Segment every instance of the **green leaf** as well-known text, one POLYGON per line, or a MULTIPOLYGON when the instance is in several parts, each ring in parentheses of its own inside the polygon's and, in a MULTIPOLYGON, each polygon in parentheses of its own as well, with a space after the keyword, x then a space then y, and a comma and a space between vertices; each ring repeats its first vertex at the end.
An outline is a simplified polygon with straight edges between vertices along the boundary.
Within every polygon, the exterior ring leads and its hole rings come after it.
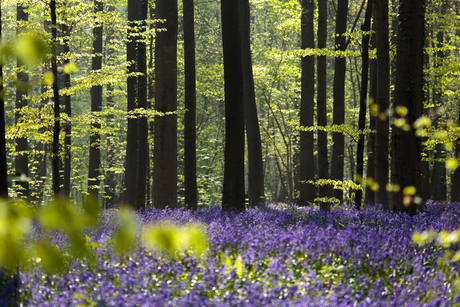
POLYGON ((16 43, 16 53, 20 60, 26 65, 32 65, 41 62, 45 57, 48 52, 48 49, 46 43, 38 33, 30 32, 20 36, 16 43))
POLYGON ((65 262, 64 256, 61 251, 56 248, 51 246, 47 243, 42 241, 36 244, 34 249, 37 257, 45 270, 50 273, 55 273, 60 271, 64 268, 65 262))

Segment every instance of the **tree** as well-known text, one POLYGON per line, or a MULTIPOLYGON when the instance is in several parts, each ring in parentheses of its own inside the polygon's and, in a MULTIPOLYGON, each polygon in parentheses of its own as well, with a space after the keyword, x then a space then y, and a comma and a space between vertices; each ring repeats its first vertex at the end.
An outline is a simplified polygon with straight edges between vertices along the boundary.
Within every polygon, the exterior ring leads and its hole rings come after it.
MULTIPOLYGON (((434 152, 434 160, 431 178, 431 188, 427 191, 431 191, 431 199, 442 201, 447 200, 447 179, 445 159, 446 159, 446 149, 444 143, 439 142, 435 145, 434 152)), ((432 91, 433 92, 434 114, 435 118, 433 122, 434 127, 437 128, 443 129, 439 116, 437 110, 443 107, 443 101, 445 98, 442 91, 441 79, 442 77, 440 73, 436 73, 432 91)), ((444 64, 443 62, 445 59, 445 52, 442 48, 444 47, 444 30, 439 28, 436 37, 437 44, 433 47, 437 48, 437 51, 434 55, 435 62, 434 67, 438 72, 444 64)), ((440 5, 440 15, 445 16, 447 9, 447 4, 444 0, 440 5)), ((425 199, 422 194, 423 190, 422 188, 421 196, 425 199)))
MULTIPOLYGON (((317 121, 318 126, 327 127, 327 82, 326 78, 327 74, 327 68, 326 55, 317 56, 317 121)), ((329 179, 328 148, 327 132, 325 131, 318 130, 318 166, 319 164, 318 175, 319 179, 329 179)), ((327 41, 327 1, 318 1, 318 49, 325 49, 327 41)), ((321 198, 328 197, 329 189, 329 185, 320 185, 319 193, 321 198)), ((320 204, 320 208, 329 211, 330 209, 330 204, 328 201, 322 200, 320 204)))
POLYGON ((57 29, 56 6, 56 0, 50 0, 49 4, 51 21, 52 44, 51 49, 51 63, 53 79, 52 87, 53 91, 54 107, 54 127, 53 134, 52 157, 52 189, 55 195, 55 197, 60 196, 60 184, 59 159, 60 161, 59 152, 59 145, 60 123, 60 101, 58 84, 57 61, 57 52, 56 48, 57 40, 57 29))
POLYGON ((230 0, 221 0, 222 34, 224 62, 225 104, 225 158, 222 206, 222 210, 240 211, 245 209, 244 184, 244 105, 243 101, 244 97, 242 54, 241 50, 242 36, 239 5, 235 5, 234 1, 230 0))
MULTIPOLYGON (((156 19, 163 19, 166 21, 160 27, 167 30, 157 33, 155 45, 155 110, 164 113, 171 112, 175 112, 177 108, 177 45, 178 15, 177 0, 160 0, 156 2, 156 19)), ((154 165, 153 192, 154 206, 157 208, 175 208, 177 205, 177 114, 173 114, 162 116, 155 116, 154 123, 154 165)))
POLYGON ((379 187, 375 195, 375 203, 382 204, 385 209, 389 209, 389 197, 386 188, 388 183, 389 169, 389 162, 388 158, 389 152, 388 148, 389 136, 389 121, 386 113, 389 108, 390 88, 390 69, 389 46, 388 21, 388 0, 375 0, 376 43, 377 53, 377 84, 376 103, 379 108, 379 114, 375 122, 375 141, 374 158, 375 168, 374 170, 375 180, 379 187))
MULTIPOLYGON (((145 36, 147 30, 147 26, 146 22, 148 14, 148 0, 140 0, 140 10, 139 14, 140 28, 139 30, 141 38, 137 43, 137 70, 140 74, 137 80, 137 107, 139 108, 148 109, 147 94, 147 62, 145 36)), ((148 158, 148 122, 146 116, 140 116, 138 120, 138 147, 137 172, 135 206, 137 208, 145 208, 146 183, 148 158)))
POLYGON ((250 15, 249 0, 239 0, 241 31, 241 45, 243 72, 243 80, 244 118, 246 130, 248 151, 248 187, 249 205, 252 206, 259 203, 263 203, 265 198, 264 191, 264 180, 263 165, 261 141, 256 103, 252 65, 250 30, 250 15))
MULTIPOLYGON (((137 78, 134 74, 136 70, 136 24, 138 16, 140 1, 132 0, 128 0, 128 38, 126 50, 127 50, 128 71, 127 86, 127 109, 128 113, 133 112, 136 108, 136 94, 137 78)), ((137 170, 138 146, 138 119, 134 116, 128 116, 126 153, 125 176, 125 184, 124 201, 133 206, 135 205, 137 170)))
MULTIPOLYGON (((300 195, 299 204, 304 205, 310 203, 314 203, 316 196, 316 190, 314 185, 305 181, 313 181, 315 174, 314 151, 314 136, 312 131, 302 131, 300 134, 300 176, 299 180, 301 181, 300 188, 300 195)), ((302 58, 301 62, 302 72, 302 87, 300 109, 300 126, 305 127, 313 126, 314 108, 314 102, 315 60, 314 56, 307 56, 302 58)), ((315 47, 314 38, 314 12, 315 6, 313 0, 302 0, 301 30, 301 36, 302 40, 301 45, 302 49, 315 47)))
MULTIPOLYGON (((24 71, 24 67, 18 58, 17 63, 18 69, 17 76, 15 112, 15 122, 17 126, 20 123, 22 118, 21 111, 23 107, 27 106, 28 102, 27 98, 28 92, 27 88, 28 86, 29 77, 28 73, 24 71)), ((15 160, 15 164, 16 174, 28 176, 29 172, 28 143, 27 137, 21 136, 16 139, 16 144, 15 149, 16 153, 15 160)), ((28 21, 27 7, 21 4, 17 4, 17 23, 18 21, 17 33, 18 37, 21 33, 24 26, 20 24, 28 21)), ((29 198, 29 182, 19 180, 18 185, 21 187, 18 194, 25 198, 29 198)))
MULTIPOLYGON (((369 34, 367 34, 370 30, 370 26, 373 7, 373 0, 368 0, 364 23, 360 28, 364 32, 362 40, 362 65, 360 99, 359 124, 358 128, 362 133, 359 137, 357 149, 357 166, 356 177, 362 180, 364 172, 364 152, 365 134, 364 134, 366 115, 368 82, 369 72, 369 34)), ((356 190, 355 204, 357 209, 361 209, 362 197, 362 190, 356 190)))
MULTIPOLYGON (((346 63, 346 58, 340 56, 335 58, 333 93, 333 99, 334 103, 333 108, 333 125, 343 125, 345 121, 345 85, 346 63)), ((331 160, 331 179, 338 181, 343 181, 344 163, 344 137, 343 133, 333 132, 333 146, 331 160)), ((348 0, 338 0, 338 4, 336 18, 336 26, 335 47, 337 51, 346 51, 346 42, 344 34, 347 28, 348 4, 348 0)), ((342 202, 343 195, 343 191, 339 189, 333 189, 333 196, 342 202)))
POLYGON ((184 28, 184 47, 185 77, 185 106, 186 110, 184 121, 184 176, 185 198, 185 203, 191 210, 196 210, 198 201, 196 170, 196 79, 195 46, 195 37, 194 0, 184 0, 183 4, 184 20, 183 18, 184 28))
MULTIPOLYGON (((93 119, 90 137, 89 170, 88 168, 88 192, 93 201, 98 201, 98 195, 100 184, 100 172, 101 162, 100 143, 101 139, 100 132, 101 125, 99 119, 100 113, 102 110, 102 85, 98 84, 91 87, 91 108, 93 119)), ((93 30, 93 54, 91 67, 93 74, 97 74, 102 69, 103 25, 99 19, 100 15, 103 11, 103 2, 96 0, 94 0, 94 4, 95 24, 93 30)))
MULTIPOLYGON (((4 199, 8 199, 8 193, 7 170, 7 161, 5 131, 5 116, 4 99, 3 76, 3 60, 4 59, 0 58, 0 198, 4 199)), ((1 1, 0 4, 0 41, 2 37, 2 14, 1 1)))
MULTIPOLYGON (((366 178, 374 180, 375 150, 375 132, 369 132, 368 136, 367 149, 367 163, 366 178)), ((369 97, 374 104, 375 102, 377 86, 377 62, 376 58, 374 58, 369 60, 369 97)), ((375 190, 369 185, 365 185, 365 198, 364 203, 371 204, 375 204, 375 190)), ((371 108, 369 108, 369 130, 374 131, 375 129, 376 118, 377 117, 373 116, 371 108)), ((375 33, 371 36, 371 41, 370 43, 373 49, 375 46, 375 33)), ((372 27, 374 32, 375 32, 375 18, 376 14, 374 8, 373 13, 373 23, 372 27)), ((374 0, 374 6, 376 1, 374 0)))
POLYGON ((420 174, 420 141, 416 135, 412 125, 422 115, 423 81, 423 71, 424 55, 423 57, 425 4, 424 0, 410 0, 399 3, 399 21, 397 45, 396 66, 395 96, 394 100, 396 117, 392 129, 392 155, 391 180, 393 185, 397 185, 400 189, 391 193, 391 199, 390 206, 393 211, 402 211, 415 214, 417 207, 417 196, 420 192, 421 183, 420 174))
MULTIPOLYGON (((71 185, 71 129, 72 131, 71 118, 72 114, 71 109, 71 97, 70 93, 66 92, 64 96, 64 110, 68 118, 68 122, 64 126, 65 135, 64 140, 64 177, 63 194, 66 198, 70 197, 71 185)), ((69 65, 70 61, 69 57, 70 47, 70 27, 65 21, 61 26, 63 38, 63 48, 64 57, 63 66, 69 65)), ((66 91, 70 91, 71 86, 70 79, 70 73, 65 71, 64 72, 64 86, 66 91)))

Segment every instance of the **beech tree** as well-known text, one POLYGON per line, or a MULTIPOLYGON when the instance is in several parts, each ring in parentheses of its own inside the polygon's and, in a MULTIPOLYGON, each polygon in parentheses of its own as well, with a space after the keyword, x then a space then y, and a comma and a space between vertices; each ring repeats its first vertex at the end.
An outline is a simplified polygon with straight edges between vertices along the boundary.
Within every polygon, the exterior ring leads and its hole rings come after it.
MULTIPOLYGON (((3 76, 3 59, 0 55, 0 198, 4 199, 8 199, 8 192, 7 169, 7 161, 5 131, 5 114, 4 99, 3 76)), ((0 4, 0 41, 2 38, 2 12, 1 1, 0 4)))
MULTIPOLYGON (((360 28, 364 32, 362 40, 362 65, 360 99, 359 119, 358 130, 364 132, 359 137, 357 149, 357 167, 356 176, 362 180, 364 172, 364 152, 365 136, 364 131, 365 127, 367 103, 368 91, 367 93, 369 77, 369 35, 371 20, 373 5, 373 0, 368 0, 364 23, 360 28)), ((357 209, 361 208, 363 190, 356 190, 355 205, 357 209)))
MULTIPOLYGON (((345 85, 346 63, 346 58, 342 56, 335 57, 333 92, 333 125, 343 125, 345 122, 345 85)), ((344 163, 344 134, 339 132, 333 132, 333 143, 331 161, 331 179, 338 181, 343 181, 344 163)), ((343 34, 345 33, 347 28, 348 8, 348 0, 338 0, 337 6, 336 21, 335 50, 340 51, 346 51, 346 38, 343 34)), ((342 203, 343 191, 339 189, 334 189, 332 195, 342 203)))
POLYGON ((247 138, 248 156, 248 187, 249 205, 252 206, 259 203, 263 203, 265 199, 264 190, 264 178, 262 154, 261 140, 259 126, 256 103, 252 65, 250 30, 250 15, 249 0, 239 0, 241 31, 241 45, 243 73, 243 88, 244 110, 244 118, 247 138))
POLYGON ((382 204, 384 208, 389 209, 389 196, 386 187, 388 183, 389 173, 389 145, 389 120, 386 113, 389 108, 390 98, 390 68, 389 45, 388 20, 388 0, 375 0, 376 43, 377 53, 377 76, 376 103, 379 108, 379 112, 378 116, 375 120, 375 139, 374 160, 375 166, 374 179, 380 188, 376 191, 375 198, 376 204, 382 204))
POLYGON ((408 0, 400 3, 399 7, 396 66, 395 96, 394 101, 396 118, 392 127, 392 154, 391 183, 399 187, 399 190, 392 192, 390 206, 393 211, 403 211, 415 214, 417 207, 421 184, 420 179, 420 139, 415 135, 414 122, 422 115, 423 81, 423 68, 424 58, 423 54, 424 40, 424 30, 425 0, 408 0))
POLYGON ((184 121, 184 176, 185 198, 185 203, 191 210, 196 210, 198 201, 196 170, 196 86, 195 37, 194 0, 184 0, 183 4, 184 20, 183 18, 184 28, 184 38, 185 86, 185 99, 184 97, 186 111, 184 121))
MULTIPOLYGON (((90 136, 90 151, 89 158, 88 181, 88 192, 93 201, 98 201, 100 182, 99 176, 100 176, 101 159, 100 144, 100 131, 101 125, 98 118, 102 109, 102 85, 93 85, 91 88, 91 110, 93 118, 92 129, 90 136)), ((97 20, 101 17, 99 15, 103 10, 103 2, 96 0, 94 0, 94 4, 95 24, 93 30, 93 34, 94 38, 93 43, 93 53, 91 69, 94 74, 96 74, 102 69, 103 26, 100 20, 97 20)))
POLYGON ((221 0, 222 34, 224 62, 225 104, 225 158, 222 209, 230 211, 240 211, 245 209, 244 184, 244 116, 243 71, 241 45, 242 43, 241 20, 239 5, 235 5, 234 1, 230 0, 221 0))
MULTIPOLYGON (((300 194, 299 205, 313 204, 316 197, 316 189, 314 185, 305 181, 314 181, 315 172, 314 149, 314 138, 313 131, 302 131, 300 134, 300 151, 299 155, 300 163, 300 194)), ((314 109, 315 69, 315 60, 314 56, 306 56, 301 59, 302 75, 302 87, 300 109, 300 126, 305 127, 309 127, 313 126, 314 109)), ((315 6, 313 0, 302 0, 301 30, 301 48, 315 48, 314 37, 314 12, 315 6)))
MULTIPOLYGON (((23 107, 27 106, 28 102, 27 98, 28 92, 27 87, 28 89, 29 76, 19 58, 17 61, 18 70, 17 74, 16 97, 15 106, 16 110, 15 115, 15 122, 17 126, 20 123, 22 119, 21 111, 23 107)), ((25 136, 16 137, 16 144, 15 169, 17 175, 29 176, 29 171, 28 142, 25 136)), ((20 24, 28 21, 27 7, 21 4, 17 4, 17 36, 21 35, 23 26, 20 24)), ((29 198, 29 182, 19 180, 18 185, 20 188, 17 194, 25 198, 29 198)))
MULTIPOLYGON (((155 44, 155 110, 164 113, 177 111, 177 47, 178 15, 177 0, 160 0, 155 2, 156 10, 156 19, 163 19, 166 21, 158 26, 167 30, 157 33, 155 44)), ((155 116, 154 123, 154 154, 153 203, 156 208, 175 208, 177 205, 177 113, 163 116, 155 116)))
POLYGON ((51 49, 51 64, 53 79, 52 87, 53 91, 54 107, 54 127, 53 134, 52 157, 52 189, 56 197, 60 195, 60 171, 59 163, 60 165, 59 148, 60 147, 59 140, 59 136, 61 127, 60 122, 60 101, 58 83, 57 54, 57 27, 56 4, 56 0, 50 0, 49 5, 51 21, 52 44, 51 49))
MULTIPOLYGON (((326 55, 317 56, 317 122, 318 126, 327 127, 327 68, 326 55)), ((319 165, 318 175, 319 179, 329 179, 328 147, 327 132, 325 131, 318 130, 318 167, 319 165)), ((318 48, 322 49, 326 48, 327 40, 327 1, 318 1, 318 29, 317 36, 318 48)), ((329 191, 329 185, 320 185, 319 193, 321 198, 328 197, 329 191)), ((326 210, 330 211, 330 202, 323 200, 320 203, 320 208, 326 210)))

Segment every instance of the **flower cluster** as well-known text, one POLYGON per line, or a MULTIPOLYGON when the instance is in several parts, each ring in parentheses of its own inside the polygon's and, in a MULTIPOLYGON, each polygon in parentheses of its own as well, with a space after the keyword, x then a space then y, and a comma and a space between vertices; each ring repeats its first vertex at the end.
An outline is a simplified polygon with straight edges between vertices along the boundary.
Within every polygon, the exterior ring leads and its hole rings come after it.
MULTIPOLYGON (((19 297, 23 304, 29 306, 284 306, 453 306, 460 304, 460 293, 456 285, 459 269, 458 263, 444 259, 445 247, 432 242, 420 246, 411 240, 414 232, 452 230, 459 228, 460 205, 456 204, 444 205, 429 201, 423 211, 414 216, 385 211, 378 207, 365 207, 360 210, 341 206, 326 212, 310 207, 270 205, 246 210, 240 213, 222 212, 218 206, 202 208, 195 212, 186 210, 146 210, 135 214, 141 228, 164 223, 179 225, 199 224, 205 230, 209 246, 204 258, 192 250, 179 251, 172 255, 160 250, 148 249, 139 238, 139 245, 121 256, 113 252, 109 243, 118 226, 112 210, 101 213, 99 227, 88 231, 94 256, 70 262, 65 272, 54 275, 47 274, 39 266, 19 273, 19 297)), ((0 301, 11 300, 12 281, 2 275, 0 279, 0 301)), ((61 239, 55 236, 59 244, 61 239)))

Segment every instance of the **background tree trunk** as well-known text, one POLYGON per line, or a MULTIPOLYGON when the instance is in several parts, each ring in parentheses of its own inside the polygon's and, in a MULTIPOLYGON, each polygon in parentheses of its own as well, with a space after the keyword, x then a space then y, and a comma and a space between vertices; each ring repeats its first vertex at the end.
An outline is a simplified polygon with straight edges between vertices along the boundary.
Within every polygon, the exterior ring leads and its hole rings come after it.
MULTIPOLYGON (((71 120, 71 96, 68 92, 64 96, 64 110, 69 120, 65 124, 64 129, 65 133, 64 142, 64 172, 63 193, 64 197, 69 198, 71 190, 71 127, 72 129, 71 120)), ((70 31, 69 26, 64 22, 61 27, 64 41, 63 46, 63 53, 67 55, 70 51, 70 31)), ((64 87, 69 91, 71 86, 70 79, 70 73, 64 73, 64 87)), ((68 56, 65 56, 63 63, 64 65, 68 65, 70 61, 68 56)))
MULTIPOLYGON (((444 144, 440 143, 435 145, 434 154, 434 161, 431 179, 431 199, 441 201, 447 200, 447 179, 446 168, 444 160, 446 158, 446 150, 444 144), (444 161, 435 161, 437 160, 442 160, 444 161)), ((439 120, 439 116, 436 111, 436 110, 444 105, 443 99, 442 86, 439 79, 443 76, 437 75, 435 77, 433 88, 433 102, 435 105, 435 119, 433 123, 434 128, 448 129, 447 127, 442 125, 439 120)), ((439 49, 435 54, 435 71, 444 65, 445 52, 441 49, 439 49)), ((440 48, 444 47, 444 31, 439 28, 436 37, 437 43, 435 47, 440 48)), ((445 2, 440 4, 441 8, 440 13, 443 17, 446 13, 447 5, 445 2)))
MULTIPOLYGON (((17 75, 17 79, 15 107, 15 121, 16 125, 20 124, 22 117, 20 112, 23 107, 27 106, 28 103, 27 98, 28 90, 27 90, 29 79, 29 74, 25 70, 18 58, 17 63, 18 69, 17 75)), ((17 175, 22 175, 29 176, 29 171, 28 142, 26 137, 17 137, 16 140, 15 152, 16 150, 15 161, 15 170, 17 175)), ((28 22, 28 14, 25 10, 28 8, 20 4, 17 4, 17 21, 18 25, 17 32, 18 37, 22 31, 21 22, 28 22)), ((18 196, 28 199, 30 195, 29 188, 29 183, 26 181, 22 181, 18 180, 17 185, 21 187, 18 189, 18 196)))
POLYGON ((196 166, 196 72, 195 53, 194 0, 183 0, 184 21, 184 51, 185 73, 185 108, 187 109, 184 120, 184 176, 185 198, 185 203, 189 209, 197 210, 198 196, 197 189, 196 166))
MULTIPOLYGON (((335 57, 333 92, 333 125, 343 125, 345 121, 345 85, 346 63, 346 57, 335 57)), ((331 180, 343 181, 344 165, 344 134, 335 132, 333 134, 333 146, 331 160, 331 180)), ((347 28, 348 4, 348 0, 338 0, 338 5, 336 17, 336 25, 335 48, 338 51, 346 51, 346 42, 344 34, 347 28)), ((343 191, 339 189, 333 189, 332 197, 337 198, 341 203, 343 199, 343 191)))
MULTIPOLYGON (((137 209, 145 207, 147 169, 148 159, 148 122, 147 117, 141 116, 138 120, 138 148, 136 192, 135 206, 137 209)), ((137 104, 138 108, 148 109, 147 94, 147 63, 146 44, 144 40, 147 29, 147 25, 146 20, 148 16, 148 0, 141 0, 139 20, 142 22, 140 31, 142 39, 137 42, 137 63, 138 67, 137 71, 142 74, 138 77, 137 96, 137 104)))
MULTIPOLYGON (((138 147, 138 119, 132 116, 128 116, 127 133, 126 158, 125 173, 125 188, 123 201, 135 207, 137 171, 138 147)), ((136 0, 128 0, 128 26, 127 57, 127 61, 130 62, 127 72, 131 74, 136 72, 137 61, 136 56, 136 36, 137 27, 136 22, 139 18, 140 5, 140 1, 136 0)), ((136 97, 137 77, 130 75, 127 79, 127 109, 128 113, 133 112, 136 108, 136 97)))
POLYGON ((244 108, 242 52, 241 46, 242 42, 242 38, 239 5, 235 5, 234 1, 230 0, 221 0, 222 33, 224 62, 225 104, 225 151, 224 182, 223 186, 222 207, 223 210, 240 211, 245 209, 244 160, 244 108))
MULTIPOLYGON (((326 56, 317 56, 317 126, 327 127, 327 67, 326 56)), ((318 165, 319 163, 318 175, 319 179, 329 179, 328 148, 327 132, 318 130, 318 165)), ((322 49, 326 48, 327 38, 327 1, 318 1, 318 48, 322 49)), ((322 185, 319 189, 319 196, 322 198, 329 196, 329 185, 322 185)), ((330 203, 327 201, 321 201, 320 208, 324 210, 330 210, 330 203)))
POLYGON ((392 184, 397 184, 401 189, 397 192, 391 193, 391 210, 396 211, 402 211, 415 214, 417 207, 416 196, 420 194, 421 183, 420 178, 420 140, 414 135, 413 124, 422 114, 422 98, 423 72, 424 20, 425 4, 423 0, 408 0, 400 3, 399 12, 399 22, 397 46, 396 71, 395 96, 395 108, 402 107, 407 108, 408 114, 406 119, 410 127, 404 130, 393 125, 392 142, 392 167, 391 174, 392 184), (416 188, 416 194, 410 195, 404 194, 406 186, 416 188))
MULTIPOLYGON (((5 118, 4 97, 3 92, 4 94, 3 83, 3 59, 0 59, 0 199, 8 199, 8 192, 7 169, 6 144, 5 133, 5 118)), ((0 41, 2 37, 2 23, 1 19, 2 15, 1 2, 0 3, 0 41)))
MULTIPOLYGON (((299 205, 313 204, 316 197, 316 190, 314 185, 302 181, 314 181, 315 172, 314 149, 314 135, 312 131, 308 132, 304 131, 300 133, 300 185, 300 194, 299 205)), ((314 100, 315 64, 315 56, 307 56, 302 58, 301 62, 302 76, 302 86, 300 112, 300 125, 303 127, 309 127, 313 126, 314 108, 314 100)), ((314 0, 302 0, 301 30, 301 48, 315 48, 314 37, 314 13, 315 7, 314 0)))
MULTIPOLYGON (((359 131, 364 131, 365 127, 366 114, 368 81, 369 67, 369 34, 364 34, 362 38, 362 71, 361 78, 362 78, 360 94, 360 99, 359 122, 358 126, 359 131)), ((365 135, 363 132, 360 136, 357 146, 357 168, 356 177, 363 179, 364 169, 364 153, 365 135)), ((361 28, 362 31, 369 32, 373 7, 373 0, 368 0, 364 23, 361 28)), ((355 204, 358 211, 361 207, 363 190, 357 190, 355 196, 355 204)))
MULTIPOLYGON (((93 201, 98 202, 98 198, 100 185, 100 178, 99 180, 101 163, 100 150, 100 130, 101 126, 99 117, 102 110, 102 85, 91 86, 90 94, 91 92, 91 108, 93 119, 90 137, 89 170, 88 168, 88 192, 93 201)), ((94 38, 93 42, 92 71, 94 74, 101 70, 102 66, 103 30, 102 24, 98 21, 96 21, 93 30, 93 34, 94 38)), ((103 3, 96 0, 94 2, 94 6, 95 19, 103 10, 103 3)))
MULTIPOLYGON (((371 132, 368 134, 367 151, 367 173, 366 178, 370 179, 375 180, 374 164, 375 164, 375 132, 371 132)), ((369 86, 369 98, 375 103, 377 87, 377 59, 370 59, 369 62, 370 75, 369 86)), ((375 193, 370 186, 366 185, 365 190, 365 196, 364 203, 371 204, 375 204, 375 193)), ((376 117, 371 115, 373 114, 369 108, 369 130, 375 130, 376 117)), ((376 41, 374 32, 371 37, 371 48, 375 48, 376 41)), ((374 8, 373 13, 374 19, 372 28, 375 33, 375 21, 376 11, 374 8)), ((374 7, 376 2, 378 0, 374 0, 374 7)))
POLYGON ((53 90, 54 106, 54 126, 53 135, 52 158, 52 189, 54 193, 55 197, 60 196, 60 177, 59 166, 60 162, 59 151, 60 118, 60 106, 58 82, 57 63, 57 52, 56 48, 57 40, 57 32, 56 9, 56 4, 55 0, 50 0, 49 5, 50 9, 51 25, 52 40, 51 53, 51 59, 52 73, 54 78, 52 86, 53 90))
POLYGON ((251 44, 250 35, 250 13, 249 0, 239 0, 240 10, 241 34, 241 41, 243 73, 244 117, 248 150, 248 183, 249 205, 252 206, 259 203, 263 203, 265 198, 264 191, 264 178, 262 152, 261 141, 259 126, 255 96, 252 66, 251 44))
POLYGON ((389 46, 388 19, 388 0, 375 0, 376 36, 377 60, 377 86, 376 103, 379 107, 379 115, 375 120, 375 151, 374 149, 375 176, 374 180, 379 184, 379 188, 375 195, 375 203, 382 204, 385 209, 389 209, 389 196, 386 187, 388 183, 389 171, 389 120, 385 113, 389 108, 390 94, 390 69, 389 46))
MULTIPOLYGON (((177 108, 177 47, 178 15, 177 0, 160 0, 156 2, 156 18, 167 20, 159 26, 168 30, 157 33, 155 49, 155 110, 162 112, 175 112, 177 108)), ((177 205, 177 115, 156 116, 154 122, 154 169, 153 192, 154 206, 157 208, 175 208, 177 205)))

